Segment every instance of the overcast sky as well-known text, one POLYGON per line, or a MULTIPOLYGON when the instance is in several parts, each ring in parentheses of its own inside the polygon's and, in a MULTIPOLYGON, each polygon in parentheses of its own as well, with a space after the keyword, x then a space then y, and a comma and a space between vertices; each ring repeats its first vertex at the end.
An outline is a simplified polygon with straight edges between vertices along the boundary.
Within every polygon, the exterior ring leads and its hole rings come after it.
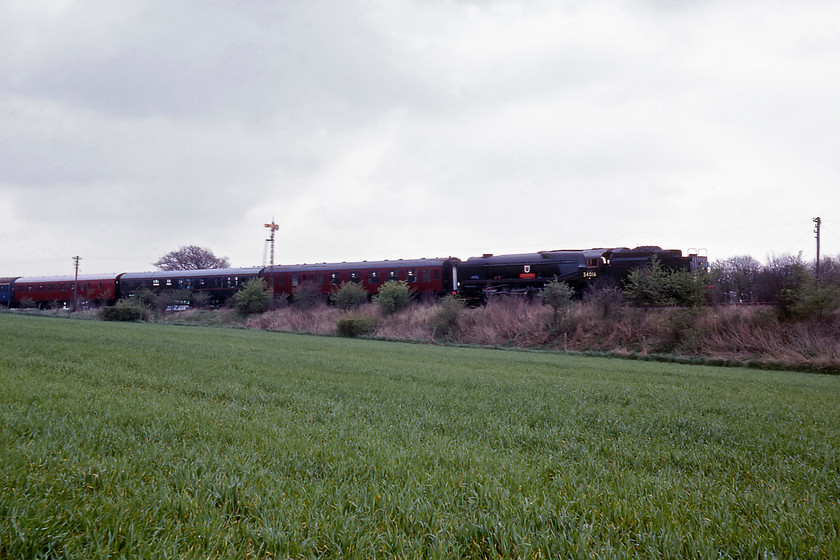
POLYGON ((822 254, 840 255, 840 2, 827 1, 633 1, 239 0, 235 1, 149 0, 4 0, 0 12, 0 276, 70 274, 77 254, 86 273, 151 270, 158 257, 185 244, 206 247, 240 267, 263 264, 267 221, 278 220, 275 262, 288 263, 454 256, 576 248, 653 245, 679 249, 703 248, 712 260, 747 254, 761 260, 791 253, 812 261, 816 253, 812 217, 823 217, 822 254))

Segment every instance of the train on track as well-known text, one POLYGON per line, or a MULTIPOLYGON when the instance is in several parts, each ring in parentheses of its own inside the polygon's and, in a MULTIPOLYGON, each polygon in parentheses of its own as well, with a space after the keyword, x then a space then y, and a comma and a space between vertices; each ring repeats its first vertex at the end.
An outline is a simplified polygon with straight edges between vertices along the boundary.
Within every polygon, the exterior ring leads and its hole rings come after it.
POLYGON ((51 277, 0 277, 0 304, 11 307, 34 306, 41 308, 64 306, 75 300, 84 307, 108 305, 146 290, 156 293, 168 291, 181 293, 192 302, 200 301, 213 306, 223 305, 250 280, 261 278, 275 298, 285 298, 305 286, 326 296, 345 282, 358 283, 373 295, 384 282, 405 281, 419 296, 438 297, 451 293, 470 303, 478 303, 499 295, 534 295, 553 279, 566 282, 579 293, 594 285, 621 285, 633 268, 648 266, 656 257, 664 268, 693 271, 708 269, 708 257, 692 251, 685 255, 679 250, 664 250, 656 245, 633 248, 540 251, 535 253, 497 255, 487 254, 462 260, 454 257, 441 258, 285 265, 261 267, 174 271, 138 272, 51 277))

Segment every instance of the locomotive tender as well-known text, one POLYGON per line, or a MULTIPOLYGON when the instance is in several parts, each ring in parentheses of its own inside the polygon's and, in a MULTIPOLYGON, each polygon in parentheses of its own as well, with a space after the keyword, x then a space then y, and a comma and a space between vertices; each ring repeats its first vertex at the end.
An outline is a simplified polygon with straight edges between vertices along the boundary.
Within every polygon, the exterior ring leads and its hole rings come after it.
POLYGON ((451 293, 470 303, 479 303, 498 295, 534 295, 553 279, 566 282, 579 293, 595 283, 621 284, 633 268, 648 266, 654 257, 666 268, 691 271, 708 269, 707 256, 691 253, 684 256, 680 250, 664 250, 656 246, 632 248, 542 251, 534 253, 499 255, 487 254, 462 261, 454 257, 443 258, 284 265, 261 267, 87 275, 51 277, 16 277, 0 278, 0 303, 14 308, 28 300, 42 309, 54 304, 65 305, 73 300, 76 289, 78 301, 98 305, 108 305, 142 290, 155 292, 182 291, 197 299, 196 294, 203 294, 202 299, 213 305, 220 305, 230 298, 249 280, 262 278, 275 298, 287 296, 303 285, 325 296, 345 282, 359 283, 370 293, 375 293, 384 282, 392 280, 405 281, 418 295, 436 297, 451 293))

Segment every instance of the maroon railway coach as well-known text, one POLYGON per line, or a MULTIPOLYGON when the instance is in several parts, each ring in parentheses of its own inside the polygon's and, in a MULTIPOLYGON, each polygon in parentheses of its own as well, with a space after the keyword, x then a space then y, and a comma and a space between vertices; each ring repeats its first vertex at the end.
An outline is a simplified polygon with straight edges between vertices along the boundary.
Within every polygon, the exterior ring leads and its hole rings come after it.
POLYGON ((22 277, 15 280, 12 287, 12 306, 20 306, 22 302, 30 301, 40 308, 46 308, 56 305, 63 306, 71 304, 74 299, 74 289, 78 304, 83 305, 91 304, 97 306, 114 303, 118 296, 117 287, 118 274, 93 274, 74 276, 36 277, 22 277))
POLYGON ((264 268, 263 274, 266 284, 275 296, 293 294, 300 286, 311 286, 325 296, 334 291, 343 283, 357 283, 364 287, 367 292, 373 294, 387 281, 405 281, 419 296, 439 296, 457 292, 457 264, 461 261, 455 257, 444 258, 351 262, 290 265, 278 265, 264 268))

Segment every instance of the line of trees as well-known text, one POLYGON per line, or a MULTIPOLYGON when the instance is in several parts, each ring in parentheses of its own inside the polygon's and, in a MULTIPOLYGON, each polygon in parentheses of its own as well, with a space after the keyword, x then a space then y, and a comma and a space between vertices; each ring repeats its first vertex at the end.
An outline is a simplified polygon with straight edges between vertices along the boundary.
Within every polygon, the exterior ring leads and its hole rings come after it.
POLYGON ((650 266, 632 271, 623 287, 623 294, 631 304, 642 306, 663 306, 676 305, 689 307, 708 304, 764 304, 776 306, 782 318, 809 317, 822 315, 840 308, 840 259, 827 258, 823 261, 818 275, 814 266, 803 261, 800 256, 774 257, 765 265, 750 256, 734 257, 713 262, 708 272, 700 273, 667 270, 655 259, 650 266))

